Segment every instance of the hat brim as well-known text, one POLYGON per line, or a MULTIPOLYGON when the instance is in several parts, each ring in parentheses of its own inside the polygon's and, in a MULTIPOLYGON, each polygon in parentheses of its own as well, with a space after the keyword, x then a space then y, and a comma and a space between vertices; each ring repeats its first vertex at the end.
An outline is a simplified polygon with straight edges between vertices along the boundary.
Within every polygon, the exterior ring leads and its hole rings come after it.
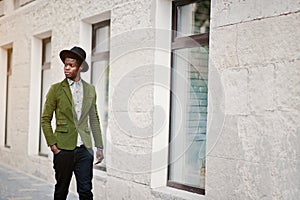
POLYGON ((88 71, 89 67, 88 63, 84 60, 82 63, 83 69, 82 68, 81 72, 85 72, 88 71))
POLYGON ((65 59, 67 58, 71 58, 76 59, 83 60, 82 64, 80 65, 84 68, 80 71, 83 72, 84 72, 88 71, 89 67, 88 63, 84 60, 77 54, 69 50, 62 50, 59 55, 63 63, 64 63, 65 59))

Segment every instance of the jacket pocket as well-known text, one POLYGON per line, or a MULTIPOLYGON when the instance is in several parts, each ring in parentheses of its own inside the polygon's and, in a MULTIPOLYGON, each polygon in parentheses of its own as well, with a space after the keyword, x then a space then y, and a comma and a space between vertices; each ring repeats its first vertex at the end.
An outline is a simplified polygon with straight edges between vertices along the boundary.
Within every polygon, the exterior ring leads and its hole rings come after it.
POLYGON ((67 120, 57 120, 56 125, 56 132, 58 132, 67 133, 68 131, 68 125, 66 121, 67 120))
POLYGON ((67 121, 64 119, 57 119, 56 124, 56 126, 62 126, 67 125, 67 121))
POLYGON ((66 126, 61 127, 63 126, 57 126, 56 129, 55 133, 56 132, 60 132, 67 133, 68 131, 68 127, 66 126))

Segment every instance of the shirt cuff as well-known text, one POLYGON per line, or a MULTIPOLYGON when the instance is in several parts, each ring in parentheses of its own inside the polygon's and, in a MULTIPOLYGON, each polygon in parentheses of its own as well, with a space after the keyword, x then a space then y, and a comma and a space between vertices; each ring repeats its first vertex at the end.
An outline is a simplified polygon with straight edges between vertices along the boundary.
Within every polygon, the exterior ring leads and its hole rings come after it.
POLYGON ((97 147, 97 150, 103 150, 103 146, 99 146, 101 147, 97 147))

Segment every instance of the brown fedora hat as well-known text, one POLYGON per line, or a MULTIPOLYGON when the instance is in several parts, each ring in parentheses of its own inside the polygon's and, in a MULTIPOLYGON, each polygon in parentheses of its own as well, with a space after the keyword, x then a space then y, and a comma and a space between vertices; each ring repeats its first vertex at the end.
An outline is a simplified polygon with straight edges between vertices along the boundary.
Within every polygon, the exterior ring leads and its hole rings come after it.
POLYGON ((71 58, 79 60, 79 61, 83 63, 81 64, 83 67, 82 72, 84 72, 88 71, 89 67, 89 66, 85 60, 86 58, 86 53, 82 48, 75 46, 69 50, 62 50, 59 55, 62 61, 63 62, 64 62, 66 58, 71 58))

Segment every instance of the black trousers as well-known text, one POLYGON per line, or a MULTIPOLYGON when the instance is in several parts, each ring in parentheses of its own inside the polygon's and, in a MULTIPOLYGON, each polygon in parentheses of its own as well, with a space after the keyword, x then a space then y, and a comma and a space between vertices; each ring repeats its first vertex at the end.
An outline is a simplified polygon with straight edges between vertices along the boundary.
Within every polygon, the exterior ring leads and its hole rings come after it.
POLYGON ((77 185, 77 191, 79 195, 80 200, 93 200, 93 195, 91 191, 92 189, 93 165, 93 160, 94 158, 92 149, 87 149, 83 146, 77 148, 74 150, 61 150, 58 154, 54 155, 54 161, 53 159, 55 174, 56 182, 54 196, 54 200, 66 200, 68 194, 70 182, 72 177, 74 171, 77 185))

